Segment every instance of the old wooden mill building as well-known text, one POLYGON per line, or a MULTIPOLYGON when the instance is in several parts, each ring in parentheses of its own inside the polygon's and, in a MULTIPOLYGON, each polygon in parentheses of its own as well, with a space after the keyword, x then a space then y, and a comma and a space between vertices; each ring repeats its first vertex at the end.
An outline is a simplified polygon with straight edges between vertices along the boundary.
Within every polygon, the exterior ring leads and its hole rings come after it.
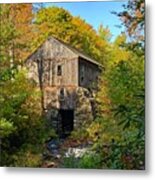
POLYGON ((53 37, 49 37, 33 54, 31 54, 26 61, 26 65, 28 68, 28 74, 29 78, 35 81, 42 92, 42 108, 43 108, 47 118, 51 123, 58 133, 70 133, 73 129, 82 127, 81 126, 85 123, 93 119, 93 102, 94 100, 93 95, 97 86, 98 77, 101 71, 101 65, 97 62, 91 58, 71 47, 67 44, 53 37))

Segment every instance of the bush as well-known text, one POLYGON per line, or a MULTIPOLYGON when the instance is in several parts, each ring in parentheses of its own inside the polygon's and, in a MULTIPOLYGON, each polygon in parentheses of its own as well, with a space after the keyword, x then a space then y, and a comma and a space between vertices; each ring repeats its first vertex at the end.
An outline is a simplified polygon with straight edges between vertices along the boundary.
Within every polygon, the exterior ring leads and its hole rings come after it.
POLYGON ((42 163, 42 158, 40 153, 39 152, 35 152, 31 150, 35 147, 30 146, 32 147, 30 147, 27 149, 23 150, 23 149, 17 153, 12 156, 13 162, 13 167, 40 167, 42 163))
POLYGON ((40 148, 39 153, 41 152, 41 147, 49 136, 54 136, 54 132, 49 126, 46 122, 42 115, 41 103, 40 96, 40 92, 35 88, 34 84, 29 82, 25 76, 25 72, 21 71, 16 74, 13 80, 6 81, 2 88, 3 89, 0 100, 0 107, 1 105, 0 114, 0 118, 1 122, 0 126, 1 130, 0 134, 2 138, 1 147, 2 151, 1 152, 2 156, 1 161, 1 166, 10 166, 14 165, 21 166, 27 166, 32 165, 36 166, 39 162, 39 157, 37 157, 37 154, 31 152, 32 145, 34 145, 38 148, 40 148))
POLYGON ((97 154, 93 152, 88 152, 84 154, 81 158, 77 158, 73 156, 67 157, 66 156, 63 160, 63 167, 66 168, 79 168, 86 169, 84 168, 91 169, 96 169, 101 168, 102 164, 102 156, 99 154, 97 154))

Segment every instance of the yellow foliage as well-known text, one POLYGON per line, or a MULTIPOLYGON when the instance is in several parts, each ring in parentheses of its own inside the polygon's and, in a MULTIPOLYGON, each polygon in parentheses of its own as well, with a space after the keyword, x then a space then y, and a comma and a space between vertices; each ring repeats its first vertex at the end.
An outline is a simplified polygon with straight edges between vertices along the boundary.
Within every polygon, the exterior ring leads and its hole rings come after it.
POLYGON ((100 133, 102 130, 102 126, 99 124, 101 123, 93 122, 87 129, 89 136, 93 141, 97 141, 99 137, 100 133))

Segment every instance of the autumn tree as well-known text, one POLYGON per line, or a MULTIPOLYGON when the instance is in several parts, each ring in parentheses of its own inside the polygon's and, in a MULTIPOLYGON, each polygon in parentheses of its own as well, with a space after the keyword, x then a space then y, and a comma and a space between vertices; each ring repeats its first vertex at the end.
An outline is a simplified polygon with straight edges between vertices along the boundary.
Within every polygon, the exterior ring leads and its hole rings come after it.
POLYGON ((55 37, 69 44, 83 52, 89 55, 102 63, 107 60, 107 50, 108 44, 106 40, 105 39, 101 39, 97 33, 93 28, 92 26, 85 22, 85 20, 84 20, 79 17, 73 17, 68 11, 63 9, 64 8, 53 7, 49 7, 47 8, 43 8, 39 10, 36 14, 35 22, 34 22, 36 26, 36 31, 38 31, 38 37, 34 43, 35 47, 43 42, 50 35, 55 37))
POLYGON ((96 119, 90 127, 92 130, 96 126, 100 127, 98 131, 95 134, 97 133, 99 138, 96 142, 97 147, 104 149, 104 144, 109 145, 109 153, 102 151, 107 160, 104 161, 105 167, 111 168, 132 169, 144 169, 145 163, 145 148, 144 144, 145 138, 145 126, 144 96, 145 98, 144 91, 144 2, 140 0, 139 1, 133 0, 129 0, 128 4, 123 8, 125 8, 123 12, 117 14, 122 20, 123 25, 125 26, 128 33, 124 33, 116 38, 116 40, 111 45, 110 58, 107 64, 106 63, 105 71, 102 76, 100 84, 100 90, 97 95, 98 109, 98 114, 96 119))
POLYGON ((125 25, 126 28, 129 36, 134 40, 134 39, 138 41, 139 42, 144 41, 144 35, 145 17, 145 1, 143 0, 129 0, 127 5, 124 5, 124 11, 116 14, 121 18, 123 25, 125 25))
POLYGON ((27 10, 32 6, 21 4, 23 5, 0 4, 0 60, 0 121, 1 153, 1 165, 6 166, 37 166, 41 163, 39 154, 41 150, 41 146, 48 135, 48 129, 43 118, 41 114, 40 97, 40 93, 36 89, 33 83, 27 79, 25 70, 21 68, 19 70, 18 66, 23 59, 26 55, 24 51, 27 45, 29 39, 27 38, 29 30, 30 20, 31 22, 29 15, 26 16, 26 12, 30 13, 32 12, 27 10), (22 13, 24 13, 24 17, 21 17, 22 13))
POLYGON ((101 25, 98 27, 98 33, 101 39, 102 39, 108 42, 111 40, 112 36, 112 35, 109 28, 108 27, 104 27, 103 24, 99 24, 101 25))
POLYGON ((33 20, 32 4, 12 4, 10 8, 11 8, 10 15, 12 19, 13 24, 17 31, 17 36, 14 40, 14 50, 16 58, 21 60, 23 61, 31 51, 30 48, 31 40, 32 42, 34 34, 33 29, 32 19, 33 20))

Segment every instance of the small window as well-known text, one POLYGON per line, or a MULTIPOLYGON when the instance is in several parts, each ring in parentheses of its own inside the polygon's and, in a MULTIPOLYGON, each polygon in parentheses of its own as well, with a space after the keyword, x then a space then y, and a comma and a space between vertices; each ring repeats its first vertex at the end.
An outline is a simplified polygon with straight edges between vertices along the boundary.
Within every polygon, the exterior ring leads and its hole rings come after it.
POLYGON ((81 77, 81 82, 85 81, 84 80, 84 77, 82 75, 81 77))
POLYGON ((82 83, 84 80, 84 73, 85 69, 84 65, 82 66, 81 67, 81 76, 80 79, 82 83))
POLYGON ((64 100, 65 96, 65 89, 63 88, 61 88, 59 94, 59 96, 60 100, 64 100))
POLYGON ((59 65, 57 67, 57 75, 60 76, 62 75, 62 67, 63 66, 59 65))

